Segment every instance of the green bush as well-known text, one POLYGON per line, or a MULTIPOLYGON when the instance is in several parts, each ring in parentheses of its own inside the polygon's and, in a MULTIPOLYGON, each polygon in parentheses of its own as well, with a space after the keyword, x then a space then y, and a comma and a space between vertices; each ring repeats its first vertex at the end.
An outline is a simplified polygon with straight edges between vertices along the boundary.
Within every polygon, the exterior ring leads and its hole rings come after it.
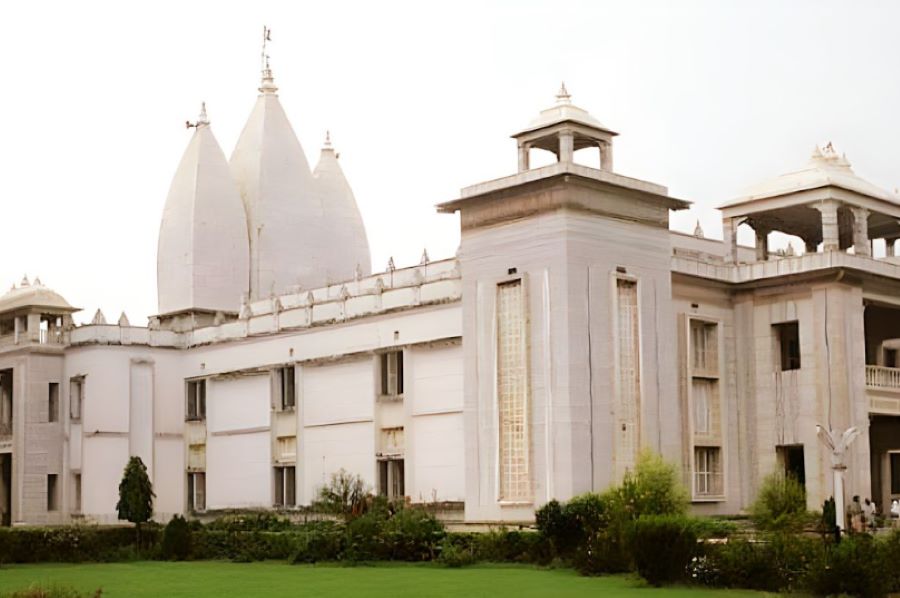
MULTIPOLYGON (((46 528, 33 527, 11 528, 0 528, 0 563, 75 562, 93 561, 104 562, 135 559, 148 556, 137 549, 134 528, 121 526, 75 526, 46 528)), ((154 546, 158 541, 160 534, 159 526, 151 524, 143 526, 143 540, 145 546, 154 546)))
POLYGON ((191 531, 190 526, 186 520, 181 515, 175 515, 166 526, 163 532, 161 547, 161 555, 163 559, 170 560, 184 560, 190 557, 192 552, 191 531))
POLYGON ((10 592, 5 592, 0 594, 0 598, 100 598, 103 590, 99 589, 92 593, 83 593, 75 589, 70 587, 54 585, 49 586, 35 585, 26 589, 10 592))
POLYGON ((706 544, 705 555, 696 559, 692 568, 692 576, 696 582, 708 585, 776 592, 798 588, 812 561, 818 559, 824 548, 820 540, 792 534, 777 533, 769 535, 762 540, 753 541, 732 538, 723 544, 706 544))
POLYGON ((398 511, 388 518, 381 530, 385 545, 386 553, 386 558, 393 560, 414 561, 425 561, 434 559, 445 534, 444 526, 433 516, 421 508, 403 508, 398 511))
POLYGON ((487 532, 473 534, 473 553, 477 561, 500 563, 506 562, 521 563, 536 563, 542 561, 540 552, 542 544, 542 538, 540 534, 528 531, 509 530, 502 527, 487 532))
POLYGON ((280 517, 272 513, 262 512, 224 515, 207 524, 206 528, 212 530, 236 532, 267 531, 272 532, 289 530, 294 526, 288 519, 280 517))
POLYGON ((295 534, 293 550, 290 556, 290 562, 294 564, 333 561, 339 560, 343 551, 344 531, 337 523, 329 521, 307 523, 295 534))
POLYGON ((579 544, 572 557, 572 563, 576 570, 583 575, 599 575, 607 573, 618 573, 630 571, 631 560, 627 550, 624 531, 617 526, 613 529, 602 529, 592 534, 579 544))
POLYGON ((806 494, 804 486, 793 477, 780 472, 776 472, 765 477, 762 482, 755 501, 750 508, 752 520, 758 529, 766 531, 798 531, 811 521, 806 509, 806 494))
POLYGON ((365 513, 371 496, 371 490, 359 475, 353 475, 341 468, 338 472, 332 474, 329 483, 318 489, 318 497, 313 506, 317 511, 342 516, 347 522, 365 513))
POLYGON ((474 564, 476 560, 471 542, 457 542, 451 537, 447 535, 441 543, 439 555, 437 561, 447 567, 454 568, 458 568, 474 564))
POLYGON ((843 595, 859 596, 865 598, 885 596, 890 589, 891 576, 896 575, 893 571, 897 563, 886 561, 886 546, 867 534, 845 537, 840 543, 830 545, 821 553, 820 557, 811 562, 805 579, 807 588, 815 594, 824 596, 843 595))
POLYGON ((632 523, 629 538, 629 546, 636 569, 641 576, 654 586, 681 581, 686 577, 687 567, 698 552, 698 540, 693 520, 682 515, 643 515, 632 523))

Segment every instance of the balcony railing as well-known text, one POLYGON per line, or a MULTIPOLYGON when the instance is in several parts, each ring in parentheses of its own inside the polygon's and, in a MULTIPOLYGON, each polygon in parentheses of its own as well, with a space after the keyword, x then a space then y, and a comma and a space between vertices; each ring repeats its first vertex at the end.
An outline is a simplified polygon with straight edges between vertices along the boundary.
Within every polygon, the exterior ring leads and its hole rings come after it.
POLYGON ((887 389, 900 391, 900 368, 895 368, 872 365, 866 365, 866 386, 872 388, 887 389))

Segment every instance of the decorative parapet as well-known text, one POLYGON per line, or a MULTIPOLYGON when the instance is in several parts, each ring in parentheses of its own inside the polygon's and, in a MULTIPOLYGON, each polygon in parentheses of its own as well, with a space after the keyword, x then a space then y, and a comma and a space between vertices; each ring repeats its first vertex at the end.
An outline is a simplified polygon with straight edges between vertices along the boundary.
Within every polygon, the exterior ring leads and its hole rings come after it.
POLYGON ((900 280, 900 265, 892 260, 876 259, 871 257, 855 255, 839 251, 831 251, 820 253, 810 253, 800 256, 786 257, 745 264, 736 264, 712 263, 677 255, 672 257, 672 272, 680 274, 735 284, 756 281, 783 276, 801 274, 837 268, 851 269, 871 274, 900 280))
POLYGON ((292 293, 245 303, 238 319, 185 332, 103 324, 92 324, 78 327, 71 331, 70 345, 144 345, 154 347, 184 348, 256 336, 275 334, 284 331, 329 325, 374 315, 396 312, 422 306, 456 302, 461 299, 461 285, 459 264, 456 258, 420 264, 409 268, 395 269, 356 280, 342 282, 313 290, 298 290, 292 293))

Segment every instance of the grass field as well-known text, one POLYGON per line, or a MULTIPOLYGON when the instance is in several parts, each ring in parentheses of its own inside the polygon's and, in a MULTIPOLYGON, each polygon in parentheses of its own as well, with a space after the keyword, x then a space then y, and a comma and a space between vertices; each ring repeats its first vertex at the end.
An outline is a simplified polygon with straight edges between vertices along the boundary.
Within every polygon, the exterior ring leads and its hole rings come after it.
POLYGON ((765 596, 754 592, 702 590, 691 588, 652 589, 635 578, 619 576, 584 578, 569 570, 544 570, 523 566, 478 566, 461 569, 448 569, 433 565, 380 564, 376 566, 293 566, 278 562, 240 564, 227 562, 148 562, 74 565, 68 564, 14 565, 0 567, 0 596, 14 590, 24 589, 33 584, 70 586, 83 591, 92 591, 102 587, 104 597, 247 597, 364 597, 409 598, 422 596, 441 597, 489 597, 512 596, 516 598, 545 597, 617 596, 634 597, 649 596, 666 597, 765 596))

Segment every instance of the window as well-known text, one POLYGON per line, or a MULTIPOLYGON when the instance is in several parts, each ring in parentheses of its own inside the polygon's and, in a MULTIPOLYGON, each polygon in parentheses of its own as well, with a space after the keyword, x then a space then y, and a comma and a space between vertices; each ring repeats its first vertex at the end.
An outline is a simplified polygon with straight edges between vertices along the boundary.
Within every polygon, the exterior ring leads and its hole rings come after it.
POLYGON ((81 419, 84 381, 84 377, 74 377, 70 379, 70 418, 77 421, 81 419))
POLYGON ((531 500, 531 484, 529 450, 527 351, 525 305, 521 279, 497 285, 497 352, 496 356, 499 435, 499 497, 501 501, 522 502, 531 500))
POLYGON ((779 350, 779 362, 781 371, 800 369, 801 365, 801 358, 799 336, 799 326, 798 322, 788 322, 779 324, 773 325, 779 350))
POLYGON ((206 380, 187 381, 187 393, 186 420, 205 420, 206 416, 206 380))
POLYGON ((378 461, 379 483, 379 495, 387 497, 389 500, 402 499, 405 495, 405 489, 404 470, 405 464, 403 459, 393 459, 391 460, 382 460, 378 461))
POLYGON ((47 474, 47 511, 56 511, 58 508, 58 474, 47 474))
POLYGON ((620 278, 616 278, 616 359, 617 389, 614 406, 615 420, 615 436, 614 448, 616 477, 620 478, 627 470, 633 470, 636 463, 640 445, 639 429, 640 425, 640 338, 638 292, 638 285, 636 281, 620 278))
POLYGON ((73 477, 74 494, 73 501, 73 512, 77 513, 81 513, 82 509, 82 485, 81 483, 82 479, 80 473, 76 473, 73 477))
POLYGON ((715 382, 703 379, 693 379, 692 384, 692 395, 694 419, 694 433, 704 435, 712 433, 711 416, 711 409, 715 399, 714 388, 715 382))
POLYGON ((900 452, 889 452, 890 485, 890 491, 892 495, 900 495, 900 452))
POLYGON ((723 494, 722 485, 721 459, 720 457, 721 449, 718 447, 696 447, 694 453, 695 459, 694 490, 696 496, 719 496, 723 494))
POLYGON ((401 396, 404 390, 403 367, 403 351, 393 351, 381 355, 381 394, 385 396, 401 396))
POLYGON ((293 366, 288 366, 276 369, 276 375, 277 395, 276 408, 282 411, 294 409, 296 400, 295 383, 295 370, 293 366))
POLYGON ((188 511, 203 511, 206 509, 205 492, 205 472, 187 472, 187 487, 188 511))
POLYGON ((48 422, 57 422, 59 418, 59 383, 54 382, 49 383, 48 398, 48 422))
POLYGON ((275 485, 274 502, 275 506, 292 507, 296 505, 296 470, 295 466, 274 467, 275 479, 275 485))
POLYGON ((717 324, 699 320, 691 320, 690 324, 691 332, 691 361, 692 369, 696 372, 717 372, 718 368, 717 337, 717 324))

